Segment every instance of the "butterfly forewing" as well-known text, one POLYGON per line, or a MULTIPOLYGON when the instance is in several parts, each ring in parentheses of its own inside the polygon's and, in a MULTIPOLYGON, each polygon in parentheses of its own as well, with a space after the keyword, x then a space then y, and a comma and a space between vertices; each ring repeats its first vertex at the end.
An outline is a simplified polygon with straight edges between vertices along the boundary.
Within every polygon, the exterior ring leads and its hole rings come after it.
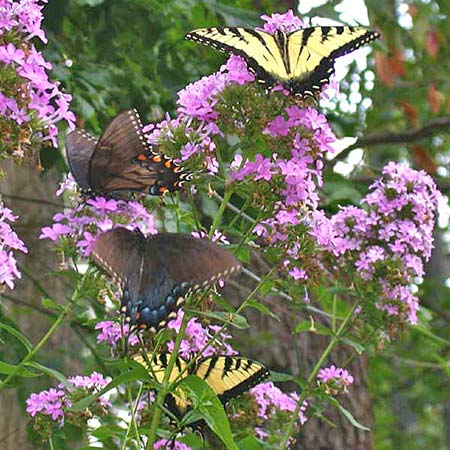
POLYGON ((308 28, 291 33, 288 37, 291 66, 296 70, 292 73, 293 77, 302 77, 306 73, 312 72, 322 65, 332 65, 335 59, 355 50, 361 46, 379 37, 379 33, 359 27, 336 26, 332 27, 316 27, 308 28))
POLYGON ((97 139, 85 132, 84 130, 76 129, 68 134, 66 138, 66 155, 69 168, 75 180, 82 189, 88 190, 91 188, 88 175, 89 162, 95 148, 97 139))
POLYGON ((89 165, 89 177, 92 189, 99 192, 124 190, 137 191, 144 191, 154 184, 157 178, 157 173, 148 170, 135 162, 135 158, 141 154, 150 154, 151 150, 145 139, 141 130, 142 126, 136 110, 129 110, 121 113, 111 121, 99 139, 89 165))

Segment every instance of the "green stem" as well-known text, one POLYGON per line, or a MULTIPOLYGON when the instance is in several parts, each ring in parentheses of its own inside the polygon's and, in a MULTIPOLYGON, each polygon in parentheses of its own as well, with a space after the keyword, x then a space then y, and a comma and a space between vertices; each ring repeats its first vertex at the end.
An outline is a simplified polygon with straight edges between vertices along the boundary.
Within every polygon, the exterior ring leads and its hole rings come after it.
POLYGON ((148 434, 148 441, 145 449, 152 449, 156 440, 158 427, 161 419, 163 404, 170 387, 168 384, 178 353, 179 348, 188 322, 188 315, 184 314, 180 328, 175 340, 174 348, 170 356, 168 364, 165 370, 161 388, 158 392, 155 403, 154 412, 148 434))
POLYGON ((218 211, 216 215, 215 216, 208 235, 209 238, 212 238, 214 232, 218 227, 228 203, 232 195, 232 189, 227 189, 229 190, 226 190, 218 211))
POLYGON ((41 339, 38 343, 22 360, 3 381, 0 382, 0 389, 4 388, 16 375, 34 356, 42 347, 49 339, 56 330, 73 307, 79 298, 90 270, 89 267, 78 284, 69 302, 65 306, 61 313, 47 332, 41 339))
POLYGON ((358 304, 358 302, 356 302, 350 309, 347 315, 336 333, 332 338, 327 347, 324 351, 307 379, 307 387, 299 398, 294 412, 293 412, 285 434, 281 442, 280 449, 288 450, 288 442, 298 417, 299 412, 305 398, 310 389, 312 384, 315 380, 316 376, 323 364, 346 330, 347 325, 351 319, 358 304))
POLYGON ((122 445, 121 450, 126 450, 127 446, 128 438, 131 432, 132 428, 137 441, 137 448, 139 448, 140 438, 139 431, 136 422, 135 418, 136 410, 139 404, 142 394, 143 386, 141 385, 135 404, 133 404, 133 398, 131 390, 131 387, 128 383, 127 388, 128 401, 130 405, 131 420, 128 426, 124 441, 122 445))

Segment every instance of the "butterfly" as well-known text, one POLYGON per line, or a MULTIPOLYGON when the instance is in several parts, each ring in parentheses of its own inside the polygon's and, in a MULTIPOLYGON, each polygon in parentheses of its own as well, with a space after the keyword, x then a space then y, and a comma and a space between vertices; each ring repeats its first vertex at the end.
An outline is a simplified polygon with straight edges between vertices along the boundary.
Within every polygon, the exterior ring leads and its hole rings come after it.
POLYGON ((102 194, 113 193, 119 191, 134 191, 147 193, 153 195, 161 195, 168 191, 174 191, 179 190, 184 182, 191 178, 192 174, 164 155, 155 153, 153 148, 147 142, 142 131, 142 126, 137 110, 129 110, 121 113, 111 121, 98 140, 81 129, 77 129, 68 134, 66 138, 66 152, 69 168, 75 180, 82 189, 102 194))
POLYGON ((138 231, 130 231, 124 228, 117 228, 100 235, 95 241, 91 255, 94 261, 110 275, 122 288, 121 309, 131 326, 155 332, 166 325, 168 320, 175 318, 177 310, 183 305, 186 295, 203 290, 217 281, 238 272, 242 266, 229 251, 205 239, 197 239, 187 234, 161 233, 146 238, 138 231))
MULTIPOLYGON (((220 355, 201 358, 190 365, 186 371, 187 361, 178 355, 168 381, 172 383, 189 375, 195 375, 207 382, 217 395, 220 401, 224 404, 229 400, 244 393, 269 376, 269 372, 263 364, 245 357, 220 355)), ((152 368, 149 369, 146 359, 141 355, 135 355, 133 359, 148 369, 150 375, 156 379, 159 383, 163 383, 164 373, 169 363, 170 353, 160 353, 146 356, 152 368)), ((180 420, 188 411, 193 406, 182 389, 176 388, 174 394, 168 394, 165 400, 165 404, 168 410, 180 420)), ((194 428, 202 423, 201 421, 189 425, 194 428)))
POLYGON ((271 87, 276 83, 280 83, 293 95, 301 97, 317 97, 323 85, 328 84, 334 71, 334 63, 335 59, 353 51, 363 45, 380 37, 380 33, 360 27, 340 26, 307 27, 290 33, 278 31, 273 35, 266 32, 248 28, 206 28, 193 30, 186 35, 187 39, 205 44, 225 53, 238 55, 246 60, 249 70, 255 74, 259 82, 271 87))

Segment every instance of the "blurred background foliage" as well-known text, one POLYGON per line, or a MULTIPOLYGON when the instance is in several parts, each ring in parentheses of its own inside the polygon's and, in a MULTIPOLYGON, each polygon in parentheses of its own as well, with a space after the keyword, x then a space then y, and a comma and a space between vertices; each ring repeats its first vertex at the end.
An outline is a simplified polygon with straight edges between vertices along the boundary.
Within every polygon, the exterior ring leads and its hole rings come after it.
MULTIPOLYGON (((80 125, 97 134, 109 119, 122 110, 134 107, 139 110, 144 122, 160 121, 166 112, 174 114, 177 91, 190 82, 215 71, 226 60, 222 54, 184 40, 184 34, 193 28, 222 25, 261 26, 259 15, 298 9, 296 1, 242 0, 166 0, 50 0, 45 9, 45 26, 50 41, 43 50, 47 59, 55 65, 53 74, 74 97, 72 106, 80 125)), ((328 162, 323 204, 330 212, 336 211, 339 204, 354 203, 365 191, 380 167, 390 160, 408 160, 413 167, 425 170, 434 176, 445 195, 449 191, 450 97, 449 73, 450 65, 450 35, 448 26, 450 3, 446 0, 366 0, 370 25, 383 33, 382 41, 373 45, 365 66, 350 62, 339 99, 328 102, 325 110, 339 138, 357 137, 358 141, 328 162)), ((398 341, 381 349, 372 349, 369 360, 369 386, 376 418, 375 427, 376 449, 381 450, 408 449, 450 449, 449 319, 450 299, 448 284, 448 237, 442 229, 436 231, 438 246, 421 289, 423 307, 420 326, 402 334, 398 341)), ((345 21, 354 4, 364 4, 356 1, 300 2, 300 9, 310 15, 345 21), (308 10, 308 3, 325 3, 308 10)), ((44 153, 44 165, 63 167, 62 157, 49 150, 44 153)), ((441 225, 446 226, 445 217, 449 208, 443 207, 441 225)))

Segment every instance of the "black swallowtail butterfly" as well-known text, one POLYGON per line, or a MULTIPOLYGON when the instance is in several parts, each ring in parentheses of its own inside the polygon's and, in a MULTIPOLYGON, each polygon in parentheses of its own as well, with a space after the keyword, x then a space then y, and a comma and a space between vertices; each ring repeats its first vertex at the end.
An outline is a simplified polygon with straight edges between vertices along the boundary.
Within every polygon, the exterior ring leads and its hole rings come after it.
POLYGON ((176 312, 184 302, 184 297, 189 293, 199 291, 240 270, 240 264, 230 252, 207 240, 194 238, 188 234, 162 233, 145 238, 138 230, 133 232, 123 228, 117 228, 101 235, 96 239, 92 253, 93 260, 109 274, 122 287, 121 311, 125 313, 130 325, 154 332, 165 326, 168 320, 176 317, 176 312))
POLYGON ((161 195, 168 191, 175 191, 180 189, 184 181, 188 180, 193 175, 162 154, 155 153, 153 148, 147 142, 143 134, 141 121, 136 110, 129 110, 121 113, 112 120, 98 140, 81 129, 77 129, 68 134, 66 138, 66 152, 69 168, 76 181, 82 189, 99 193, 113 193, 117 191, 131 191, 144 192, 153 195, 161 195))

